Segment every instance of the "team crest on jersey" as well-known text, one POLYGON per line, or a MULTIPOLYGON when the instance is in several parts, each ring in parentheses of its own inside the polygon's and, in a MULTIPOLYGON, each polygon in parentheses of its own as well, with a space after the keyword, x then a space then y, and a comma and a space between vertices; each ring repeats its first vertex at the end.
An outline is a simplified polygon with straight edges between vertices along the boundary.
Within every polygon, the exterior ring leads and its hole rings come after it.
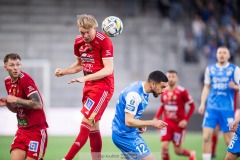
POLYGON ((37 152, 38 148, 38 142, 36 141, 30 141, 29 146, 29 151, 37 152))
POLYGON ((84 105, 84 107, 88 109, 89 111, 93 106, 95 102, 91 99, 89 97, 84 105))
POLYGON ((177 98, 177 96, 175 95, 173 95, 173 100, 176 100, 177 98))

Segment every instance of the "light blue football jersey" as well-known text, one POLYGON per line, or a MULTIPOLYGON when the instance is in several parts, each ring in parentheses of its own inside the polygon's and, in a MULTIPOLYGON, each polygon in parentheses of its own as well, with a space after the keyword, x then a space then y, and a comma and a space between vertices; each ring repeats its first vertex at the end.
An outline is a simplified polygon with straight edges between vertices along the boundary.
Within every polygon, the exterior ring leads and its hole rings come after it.
POLYGON ((118 101, 116 105, 116 110, 114 118, 112 124, 112 131, 116 134, 120 136, 123 136, 136 135, 138 131, 138 128, 130 127, 126 126, 125 123, 125 112, 131 113, 131 114, 135 115, 133 119, 139 119, 144 111, 148 104, 148 100, 149 94, 145 93, 143 86, 143 81, 139 81, 131 84, 122 91, 119 97, 118 101))
POLYGON ((208 75, 210 79, 210 83, 211 89, 208 96, 207 103, 207 108, 215 109, 228 110, 234 110, 234 89, 230 88, 229 86, 229 82, 232 81, 236 83, 236 79, 234 76, 235 70, 237 66, 233 64, 229 63, 230 64, 225 67, 219 67, 215 64, 209 65, 207 69, 208 71, 208 75))

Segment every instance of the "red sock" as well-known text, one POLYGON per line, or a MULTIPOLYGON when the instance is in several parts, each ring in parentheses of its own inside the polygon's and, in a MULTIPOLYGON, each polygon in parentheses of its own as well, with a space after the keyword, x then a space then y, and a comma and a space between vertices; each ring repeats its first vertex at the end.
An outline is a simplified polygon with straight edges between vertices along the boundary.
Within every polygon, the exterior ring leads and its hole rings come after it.
POLYGON ((100 160, 101 158, 102 142, 102 138, 99 130, 94 130, 96 131, 91 131, 89 135, 90 143, 91 150, 92 160, 100 160))
POLYGON ((162 160, 170 160, 169 153, 168 149, 162 149, 162 160))
POLYGON ((215 153, 218 140, 218 135, 214 134, 212 137, 212 155, 216 154, 215 153))
POLYGON ((182 149, 182 156, 188 156, 189 157, 190 156, 190 152, 188 150, 184 149, 182 149))
POLYGON ((80 127, 80 131, 74 143, 71 147, 68 153, 65 157, 66 160, 72 160, 77 153, 85 144, 88 138, 90 131, 91 127, 88 123, 84 122, 82 122, 80 127))

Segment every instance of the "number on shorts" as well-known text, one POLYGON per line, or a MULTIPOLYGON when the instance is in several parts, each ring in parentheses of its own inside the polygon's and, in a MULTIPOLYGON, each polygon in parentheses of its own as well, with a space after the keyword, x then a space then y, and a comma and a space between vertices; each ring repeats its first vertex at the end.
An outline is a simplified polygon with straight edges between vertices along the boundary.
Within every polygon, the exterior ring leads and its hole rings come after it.
POLYGON ((142 154, 147 152, 147 151, 144 144, 141 144, 135 148, 140 152, 138 153, 142 154))

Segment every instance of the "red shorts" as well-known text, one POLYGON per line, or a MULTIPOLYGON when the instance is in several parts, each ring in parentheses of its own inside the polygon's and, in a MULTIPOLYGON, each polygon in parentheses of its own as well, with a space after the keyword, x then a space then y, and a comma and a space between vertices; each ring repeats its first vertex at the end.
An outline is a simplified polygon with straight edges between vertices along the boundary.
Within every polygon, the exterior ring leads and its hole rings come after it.
POLYGON ((98 88, 90 87, 86 87, 88 88, 84 88, 83 96, 82 100, 83 106, 81 110, 81 113, 88 119, 92 119, 96 122, 101 119, 101 117, 107 106, 113 94, 113 89, 111 90, 106 90, 98 88))
POLYGON ((32 158, 36 160, 43 158, 46 150, 48 139, 47 130, 45 129, 36 130, 32 129, 33 130, 17 130, 17 132, 15 135, 15 137, 11 146, 11 148, 10 153, 13 149, 17 148, 26 151, 27 158, 28 157, 32 158))
POLYGON ((172 123, 166 122, 168 123, 167 127, 163 130, 161 130, 161 141, 171 141, 173 142, 175 146, 180 146, 182 142, 183 141, 185 136, 186 128, 182 128, 178 127, 178 123, 172 123))

